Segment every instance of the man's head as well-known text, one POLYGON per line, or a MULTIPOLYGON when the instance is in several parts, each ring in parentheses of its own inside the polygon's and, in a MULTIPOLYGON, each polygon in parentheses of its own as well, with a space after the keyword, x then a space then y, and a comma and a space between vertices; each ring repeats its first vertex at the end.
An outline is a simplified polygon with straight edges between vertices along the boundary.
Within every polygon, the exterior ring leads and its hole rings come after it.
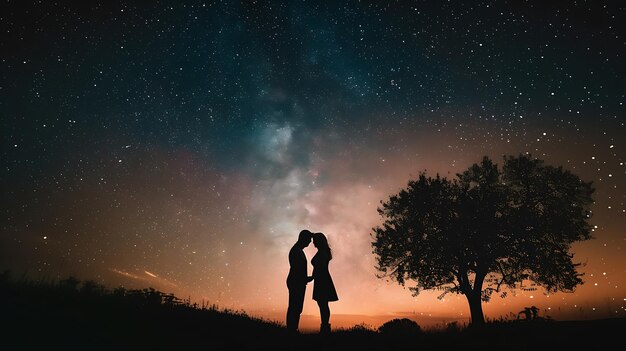
POLYGON ((311 231, 304 229, 306 230, 303 230, 299 233, 298 242, 302 247, 307 247, 310 243, 312 239, 313 234, 311 231))

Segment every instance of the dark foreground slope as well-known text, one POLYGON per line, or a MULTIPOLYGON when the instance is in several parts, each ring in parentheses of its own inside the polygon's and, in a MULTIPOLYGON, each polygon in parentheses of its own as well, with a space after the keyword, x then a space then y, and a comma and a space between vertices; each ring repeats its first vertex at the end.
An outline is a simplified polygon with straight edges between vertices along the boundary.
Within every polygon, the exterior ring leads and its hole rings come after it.
POLYGON ((449 350, 545 350, 607 349, 612 345, 622 345, 626 331, 626 319, 611 319, 588 321, 517 321, 490 323, 483 328, 452 329, 420 332, 413 330, 387 330, 381 332, 363 327, 335 331, 328 337, 313 334, 289 335, 281 324, 249 316, 242 312, 221 310, 214 306, 196 306, 179 300, 172 295, 162 293, 153 289, 131 290, 118 289, 110 291, 89 281, 81 284, 71 279, 55 284, 25 282, 9 282, 3 278, 0 290, 0 311, 3 326, 0 350, 25 350, 42 349, 65 350, 238 350, 262 349, 267 350, 424 350, 428 349, 449 350))

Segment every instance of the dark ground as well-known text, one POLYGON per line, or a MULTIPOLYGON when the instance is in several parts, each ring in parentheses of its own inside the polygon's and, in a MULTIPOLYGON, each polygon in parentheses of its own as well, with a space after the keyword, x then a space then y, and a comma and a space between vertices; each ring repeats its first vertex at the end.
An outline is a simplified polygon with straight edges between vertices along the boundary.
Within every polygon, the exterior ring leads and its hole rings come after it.
POLYGON ((451 328, 436 331, 392 330, 381 332, 363 327, 334 331, 328 337, 314 334, 289 335, 281 324, 247 316, 244 312, 221 310, 214 306, 194 306, 152 289, 108 291, 94 284, 47 284, 27 282, 9 283, 5 279, 0 286, 0 313, 2 317, 1 350, 201 350, 433 350, 604 350, 623 349, 626 338, 626 319, 622 318, 585 321, 522 320, 490 323, 481 328, 451 328))

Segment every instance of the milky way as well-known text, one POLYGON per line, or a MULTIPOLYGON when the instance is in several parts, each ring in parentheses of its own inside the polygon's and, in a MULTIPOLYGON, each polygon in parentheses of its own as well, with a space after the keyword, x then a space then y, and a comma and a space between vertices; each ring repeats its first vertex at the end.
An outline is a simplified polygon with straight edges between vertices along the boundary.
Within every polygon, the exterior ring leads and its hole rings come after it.
MULTIPOLYGON (((191 299, 281 319, 287 303, 287 253, 302 228, 325 232, 335 253, 330 267, 341 300, 330 305, 334 315, 382 315, 408 313, 423 318, 437 316, 468 319, 469 309, 462 295, 436 300, 437 292, 412 297, 408 289, 377 278, 371 244, 372 227, 382 223, 376 208, 421 171, 451 177, 487 155, 500 163, 504 155, 532 154, 549 164, 562 166, 595 185, 593 240, 573 245, 574 261, 583 263, 584 283, 574 294, 525 292, 484 305, 488 318, 505 315, 531 304, 558 318, 588 318, 626 315, 626 238, 625 93, 626 6, 618 1, 551 2, 497 1, 199 2, 156 2, 142 6, 127 2, 33 3, 7 1, 0 12, 0 107, 2 212, 0 220, 0 268, 39 279, 61 279, 71 275, 110 286, 153 287, 191 299)), ((314 315, 318 312, 308 290, 304 313, 314 315)))

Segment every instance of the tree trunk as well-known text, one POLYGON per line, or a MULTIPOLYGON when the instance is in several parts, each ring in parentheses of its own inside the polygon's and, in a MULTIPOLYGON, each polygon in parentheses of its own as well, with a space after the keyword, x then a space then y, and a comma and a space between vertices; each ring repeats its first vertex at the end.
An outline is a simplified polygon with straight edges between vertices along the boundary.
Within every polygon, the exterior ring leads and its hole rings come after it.
POLYGON ((485 321, 482 308, 481 294, 481 290, 474 289, 468 294, 465 295, 468 300, 471 316, 471 324, 474 326, 480 326, 485 324, 485 321))

